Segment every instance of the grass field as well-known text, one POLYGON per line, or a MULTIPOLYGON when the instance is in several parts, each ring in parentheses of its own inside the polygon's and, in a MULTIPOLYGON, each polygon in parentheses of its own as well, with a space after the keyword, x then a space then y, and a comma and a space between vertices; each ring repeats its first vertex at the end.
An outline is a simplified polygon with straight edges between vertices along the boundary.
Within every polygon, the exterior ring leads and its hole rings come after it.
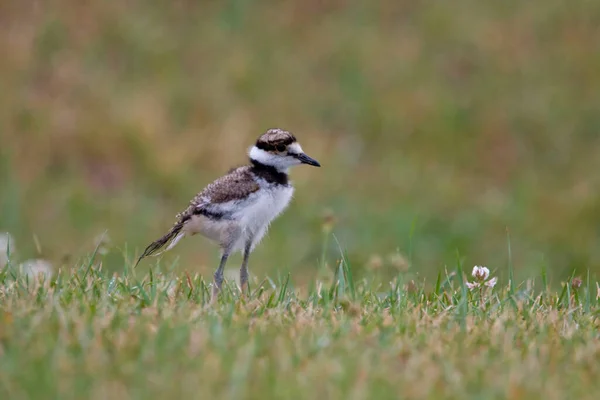
POLYGON ((192 398, 254 399, 268 398, 397 399, 595 399, 600 388, 600 346, 598 324, 600 288, 588 279, 572 279, 559 294, 548 290, 544 275, 518 285, 470 288, 465 283, 479 282, 459 264, 438 278, 431 291, 399 275, 390 284, 377 286, 368 281, 355 281, 348 265, 342 261, 331 284, 316 281, 310 289, 295 288, 292 279, 254 282, 250 298, 240 298, 236 284, 228 283, 217 305, 207 305, 211 290, 201 276, 154 269, 141 274, 127 267, 123 273, 106 273, 93 255, 48 281, 21 274, 18 268, 6 268, 0 275, 0 398, 7 399, 139 399, 192 398))
POLYGON ((209 398, 321 398, 592 399, 599 393, 600 161, 600 1, 530 0, 430 2, 410 0, 152 1, 0 1, 0 205, 0 399, 209 398), (250 259, 252 298, 240 300, 231 278, 236 276, 241 257, 232 257, 228 266, 229 288, 215 307, 206 306, 208 287, 219 258, 215 248, 199 237, 183 240, 174 251, 130 268, 142 249, 172 226, 174 217, 200 189, 233 166, 247 162, 246 150, 263 131, 274 126, 290 130, 324 167, 294 169, 295 198, 250 259), (498 280, 494 288, 470 289, 472 267, 484 264, 498 280), (11 262, 5 266, 3 231, 12 234, 11 262), (46 283, 34 282, 35 271, 47 271, 46 283))

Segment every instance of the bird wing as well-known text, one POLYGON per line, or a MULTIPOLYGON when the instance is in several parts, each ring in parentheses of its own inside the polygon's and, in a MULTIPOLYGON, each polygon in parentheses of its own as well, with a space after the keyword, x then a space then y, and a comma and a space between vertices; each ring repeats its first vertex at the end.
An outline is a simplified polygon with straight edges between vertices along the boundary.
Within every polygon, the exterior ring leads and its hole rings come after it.
POLYGON ((184 222, 193 215, 202 214, 208 217, 216 217, 221 218, 226 217, 231 211, 230 207, 232 203, 245 199, 260 188, 247 167, 241 167, 231 171, 226 175, 214 181, 192 199, 187 209, 180 213, 177 217, 178 222, 184 222))

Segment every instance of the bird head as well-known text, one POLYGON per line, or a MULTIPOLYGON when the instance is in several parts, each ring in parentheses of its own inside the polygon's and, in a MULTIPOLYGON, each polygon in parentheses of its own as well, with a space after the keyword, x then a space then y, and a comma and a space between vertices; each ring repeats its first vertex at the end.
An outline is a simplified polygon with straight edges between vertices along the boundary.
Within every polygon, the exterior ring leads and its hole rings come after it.
POLYGON ((320 167, 320 163, 306 154, 292 133, 281 129, 270 129, 263 133, 258 139, 254 146, 250 149, 249 154, 250 159, 261 164, 274 167, 278 170, 283 172, 287 171, 290 167, 303 164, 320 167))

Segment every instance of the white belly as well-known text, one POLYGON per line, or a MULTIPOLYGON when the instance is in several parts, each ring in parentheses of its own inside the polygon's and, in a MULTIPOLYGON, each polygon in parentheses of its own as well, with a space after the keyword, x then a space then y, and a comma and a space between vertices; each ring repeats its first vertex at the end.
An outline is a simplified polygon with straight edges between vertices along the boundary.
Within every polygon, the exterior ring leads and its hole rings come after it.
POLYGON ((240 226, 242 230, 242 236, 235 247, 238 250, 242 250, 247 240, 251 238, 253 242, 253 248, 262 239, 267 231, 270 224, 276 217, 282 213, 289 204, 292 198, 294 190, 290 185, 285 187, 277 187, 260 190, 252 195, 239 210, 234 214, 234 218, 239 221, 240 226))
POLYGON ((227 213, 231 213, 229 218, 221 220, 215 220, 199 215, 193 216, 184 228, 186 233, 192 235, 199 233, 208 238, 224 246, 228 244, 231 239, 235 241, 230 251, 243 251, 248 240, 252 240, 252 250, 259 243, 266 233, 271 222, 284 211, 291 201, 294 190, 292 186, 275 186, 269 185, 252 194, 245 200, 218 204, 218 210, 227 213))

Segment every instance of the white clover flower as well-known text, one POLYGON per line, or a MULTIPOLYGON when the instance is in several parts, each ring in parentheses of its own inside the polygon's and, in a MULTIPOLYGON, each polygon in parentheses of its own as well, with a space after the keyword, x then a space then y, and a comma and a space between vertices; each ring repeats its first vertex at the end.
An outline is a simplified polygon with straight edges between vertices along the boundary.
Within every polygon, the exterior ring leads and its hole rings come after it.
POLYGON ((485 285, 488 287, 492 288, 496 285, 497 281, 497 277, 495 277, 485 282, 485 285))
POLYGON ((476 288, 480 286, 481 285, 477 282, 472 282, 472 283, 467 281, 466 284, 467 287, 471 290, 476 288))
POLYGON ((15 250, 14 240, 11 234, 7 232, 5 233, 0 233, 0 268, 4 268, 7 265, 9 257, 9 253, 11 256, 15 250))
POLYGON ((474 266, 473 270, 472 271, 472 275, 476 280, 480 281, 484 281, 488 279, 490 272, 488 268, 486 267, 478 266, 474 266))
POLYGON ((488 268, 483 266, 474 266, 472 272, 472 276, 475 280, 472 282, 467 282, 465 283, 469 290, 471 290, 485 286, 492 288, 497 284, 497 280, 496 276, 488 280, 489 276, 490 276, 490 272, 488 268))

